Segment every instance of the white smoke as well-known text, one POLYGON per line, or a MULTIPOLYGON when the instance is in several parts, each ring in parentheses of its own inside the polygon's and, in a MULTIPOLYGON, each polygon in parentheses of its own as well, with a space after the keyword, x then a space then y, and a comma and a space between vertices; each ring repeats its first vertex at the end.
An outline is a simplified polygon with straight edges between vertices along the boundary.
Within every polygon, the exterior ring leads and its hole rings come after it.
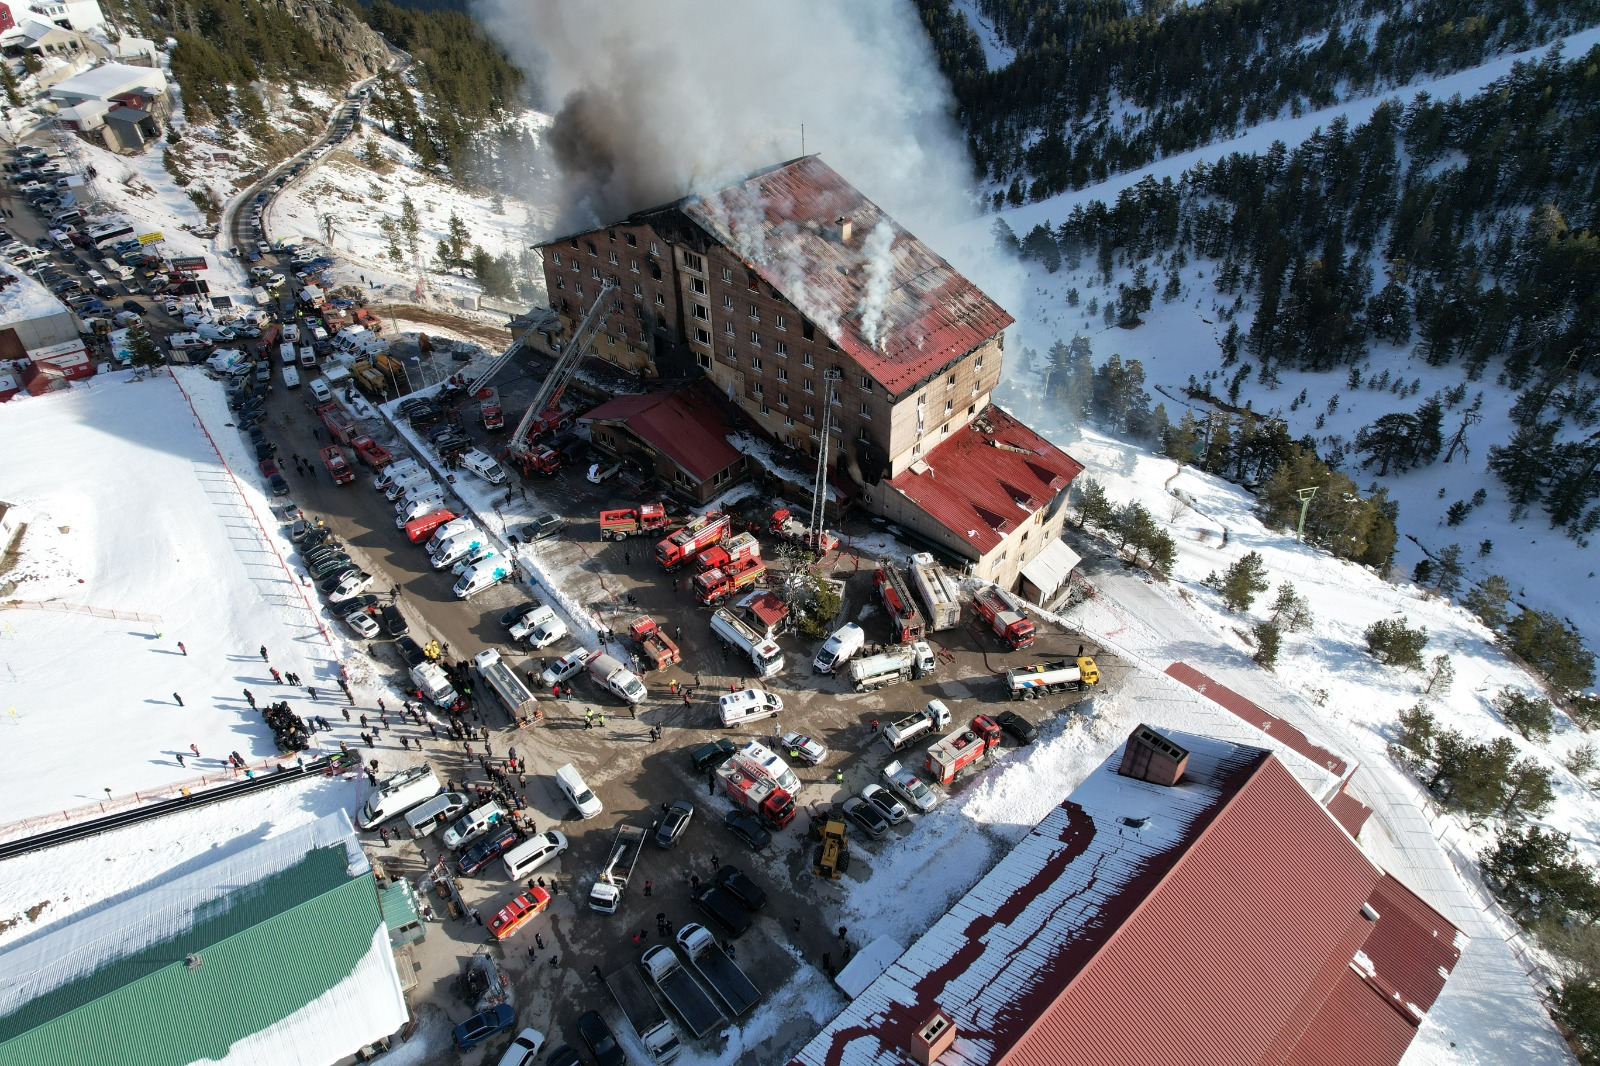
POLYGON ((865 260, 866 276, 858 311, 861 319, 861 333, 872 348, 882 351, 881 330, 891 291, 891 280, 894 275, 894 262, 892 248, 895 238, 895 231, 892 224, 885 220, 879 222, 863 242, 862 251, 865 260))
POLYGON ((557 117, 544 139, 557 185, 558 211, 552 234, 598 225, 692 193, 706 194, 754 171, 804 154, 817 155, 1006 307, 1022 292, 1017 266, 995 255, 985 226, 969 224, 980 211, 968 190, 973 169, 953 116, 953 100, 910 0, 814 0, 804 3, 740 0, 561 2, 554 0, 476 0, 475 13, 532 79, 541 105, 557 117))

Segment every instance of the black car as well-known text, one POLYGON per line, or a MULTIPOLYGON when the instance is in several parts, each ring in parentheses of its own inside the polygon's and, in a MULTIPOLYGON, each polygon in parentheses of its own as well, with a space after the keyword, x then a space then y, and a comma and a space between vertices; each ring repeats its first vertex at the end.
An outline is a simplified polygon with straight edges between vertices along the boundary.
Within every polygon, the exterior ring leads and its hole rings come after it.
POLYGON ((1002 730, 1012 736, 1021 744, 1031 744, 1038 738, 1038 730, 1033 724, 1013 711, 1005 711, 995 715, 995 720, 1002 730))
POLYGON ((743 935, 750 927, 750 913, 730 894, 715 884, 703 888, 692 896, 693 901, 702 914, 710 920, 711 924, 719 928, 728 936, 735 937, 743 935))
POLYGON ((353 565, 346 565, 326 576, 318 583, 318 589, 324 596, 333 593, 351 573, 359 573, 359 568, 353 565))
POLYGON ((569 1046, 562 1046, 549 1054, 545 1061, 545 1066, 582 1066, 582 1060, 579 1054, 569 1046))
POLYGON ((314 529, 300 542, 302 549, 307 550, 311 548, 325 545, 338 546, 338 542, 334 540, 332 532, 325 527, 319 527, 314 529))
POLYGON ((577 1026, 580 1035, 589 1048, 600 1066, 622 1066, 625 1062, 625 1055, 608 1026, 598 1012, 591 1010, 579 1016, 577 1026))
POLYGON ((268 479, 268 485, 273 495, 278 496, 287 496, 290 492, 290 486, 284 477, 280 474, 273 474, 268 479))
POLYGON ((432 442, 437 443, 440 439, 461 433, 459 427, 453 424, 444 424, 430 431, 427 438, 432 442))
POLYGON ((691 763, 696 771, 703 774, 711 772, 734 755, 737 748, 728 738, 720 738, 695 748, 691 753, 691 763))
POLYGON ((428 400, 421 398, 410 398, 401 402, 396 409, 398 414, 402 417, 409 417, 413 412, 430 408, 432 404, 428 400))
POLYGON ((366 594, 349 599, 340 605, 341 612, 347 615, 358 610, 364 612, 377 607, 380 599, 375 595, 366 594))
POLYGON ((470 437, 460 433, 452 433, 434 442, 434 446, 437 452, 442 455, 471 448, 474 444, 470 437))
POLYGON ((277 446, 267 441, 262 441, 254 445, 255 456, 258 461, 269 458, 277 451, 277 446))
POLYGON ((758 850, 768 846, 772 840, 770 834, 755 816, 743 811, 735 810, 725 814, 725 826, 751 848, 758 850))
POLYGON ((382 607, 379 613, 379 624, 385 635, 391 638, 398 638, 404 636, 408 633, 408 626, 403 616, 397 606, 391 604, 382 607))
POLYGON ((419 665, 427 659, 421 647, 414 639, 404 635, 396 641, 396 647, 405 665, 408 669, 419 665))
POLYGON ((540 604, 524 601, 503 612, 499 619, 500 626, 508 630, 522 620, 524 616, 537 609, 540 604))
POLYGON ((747 908, 753 911, 760 909, 766 901, 766 892, 735 866, 725 865, 718 869, 714 877, 714 883, 731 895, 747 908))
POLYGON ((560 515, 550 513, 538 517, 534 521, 523 526, 520 532, 521 539, 526 542, 530 542, 550 537, 559 534, 564 527, 565 521, 560 515))
POLYGON ((657 847, 668 848, 675 846, 686 831, 693 817, 694 808, 689 802, 681 800, 672 804, 666 811, 657 827, 654 839, 657 847))

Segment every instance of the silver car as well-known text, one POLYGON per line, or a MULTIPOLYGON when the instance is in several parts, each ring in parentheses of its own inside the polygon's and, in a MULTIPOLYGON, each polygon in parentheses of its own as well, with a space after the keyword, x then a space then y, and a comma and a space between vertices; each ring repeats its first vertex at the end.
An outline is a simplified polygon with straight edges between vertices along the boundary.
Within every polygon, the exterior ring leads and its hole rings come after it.
POLYGON ((885 789, 877 784, 871 784, 862 790, 861 797, 874 807, 891 825, 899 825, 909 817, 906 808, 885 789))

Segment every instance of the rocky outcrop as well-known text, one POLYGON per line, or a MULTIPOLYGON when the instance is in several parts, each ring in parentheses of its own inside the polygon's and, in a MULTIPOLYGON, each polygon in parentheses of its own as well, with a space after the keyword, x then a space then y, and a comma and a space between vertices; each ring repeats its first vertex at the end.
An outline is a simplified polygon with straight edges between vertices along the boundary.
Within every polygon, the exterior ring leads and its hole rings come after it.
POLYGON ((392 54, 382 36, 361 20, 350 7, 321 0, 264 0, 265 4, 287 12, 328 51, 340 57, 356 81, 374 75, 388 63, 392 54))

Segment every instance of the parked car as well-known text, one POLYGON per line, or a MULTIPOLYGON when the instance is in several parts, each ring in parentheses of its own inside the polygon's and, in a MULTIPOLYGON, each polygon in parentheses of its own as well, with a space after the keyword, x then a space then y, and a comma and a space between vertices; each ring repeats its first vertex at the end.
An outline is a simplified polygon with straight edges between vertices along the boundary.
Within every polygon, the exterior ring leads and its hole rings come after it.
POLYGON ((540 516, 521 528, 519 535, 523 541, 530 542, 548 538, 559 534, 565 526, 565 520, 554 512, 540 516))
POLYGON ((458 1050, 467 1051, 479 1045, 490 1037, 511 1027, 516 1021, 515 1011, 507 1004, 498 1004, 490 1009, 475 1015, 453 1028, 453 1037, 458 1050))
POLYGON ((360 570, 346 575, 344 579, 338 586, 328 593, 328 598, 331 603, 339 603, 349 599, 359 594, 372 584, 373 576, 360 570))
POLYGON ((563 1046, 551 1052, 545 1062, 545 1066, 582 1066, 581 1056, 573 1049, 567 1046, 563 1046))
POLYGON ((408 626, 402 614, 396 605, 390 604, 381 608, 379 612, 379 620, 384 636, 391 638, 396 638, 404 636, 408 633, 408 626))
POLYGON ((905 821, 909 816, 905 807, 883 787, 872 783, 862 790, 861 796, 870 804, 892 825, 897 825, 905 821))
POLYGON ((889 822, 874 806, 858 796, 853 796, 844 802, 843 809, 845 815, 857 824, 862 830, 875 839, 884 836, 890 828, 889 822))
POLYGON ((268 485, 273 495, 278 496, 287 496, 290 492, 289 484, 281 474, 275 474, 268 478, 268 485))
POLYGON ((740 810, 728 811, 724 819, 725 825, 732 833, 750 847, 757 850, 767 847, 771 842, 771 836, 755 816, 740 810))
POLYGON ((497 1066, 533 1066, 536 1059, 545 1042, 545 1036, 540 1032, 532 1028, 525 1028, 515 1038, 499 1059, 497 1066))
POLYGON ((524 601, 502 613, 499 619, 500 626, 508 630, 520 623, 530 614, 540 606, 537 602, 524 601))
POLYGON ((663 848, 670 848, 675 846, 686 831, 692 819, 694 812, 692 804, 687 801, 680 800, 673 803, 663 815, 658 825, 654 839, 657 846, 663 848))
POLYGON ((711 772, 734 755, 737 749, 731 740, 724 738, 719 738, 694 749, 690 755, 692 765, 697 773, 704 774, 711 772))
POLYGON ((1007 710, 994 716, 997 723, 1002 730, 1015 738, 1019 743, 1024 745, 1033 743, 1038 738, 1038 730, 1036 726, 1015 712, 1007 710))
POLYGON ((309 564, 309 573, 314 580, 320 580, 342 570, 355 568, 353 563, 349 556, 342 552, 335 552, 319 557, 316 561, 309 564))
POLYGON ((780 741, 780 748, 787 751, 793 760, 809 766, 816 766, 825 760, 828 754, 827 748, 819 742, 799 732, 790 732, 783 735, 780 741))
POLYGON ((371 639, 379 635, 379 626, 374 618, 364 610, 356 610, 344 616, 345 623, 362 638, 371 639))
POLYGON ((625 1062, 625 1055, 608 1026, 597 1011, 590 1010, 579 1016, 577 1026, 580 1035, 594 1056, 599 1066, 622 1066, 625 1062))
POLYGON ((419 665, 426 660, 426 656, 420 645, 412 638, 406 636, 398 639, 395 645, 407 669, 419 665))
POLYGON ((338 588, 348 574, 358 572, 352 564, 346 562, 342 567, 329 574, 318 582, 318 590, 325 595, 329 595, 338 588))
POLYGON ((718 869, 714 877, 714 882, 748 909, 754 911, 761 909, 767 898, 764 890, 736 867, 725 865, 718 869))

